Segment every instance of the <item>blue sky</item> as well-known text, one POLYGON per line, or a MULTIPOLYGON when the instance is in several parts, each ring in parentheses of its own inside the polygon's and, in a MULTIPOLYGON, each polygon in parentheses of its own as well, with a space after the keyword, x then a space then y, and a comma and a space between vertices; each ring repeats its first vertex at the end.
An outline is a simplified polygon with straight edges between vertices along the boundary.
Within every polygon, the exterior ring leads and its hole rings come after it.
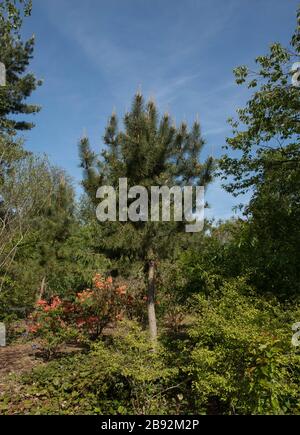
MULTIPOLYGON (((241 64, 253 65, 254 57, 265 53, 270 43, 278 41, 287 46, 295 27, 298 0, 84 0, 34 0, 32 17, 26 20, 24 33, 28 36, 34 33, 36 37, 35 56, 30 68, 45 83, 30 99, 42 105, 42 112, 35 116, 36 128, 26 135, 26 148, 38 153, 48 153, 51 162, 64 168, 73 178, 77 190, 81 177, 81 171, 79 167, 77 144, 84 131, 88 134, 95 150, 100 150, 105 126, 113 108, 121 116, 130 106, 133 95, 140 87, 146 98, 153 96, 161 112, 168 111, 178 122, 184 119, 190 124, 198 114, 207 144, 203 157, 211 153, 216 157, 221 156, 225 138, 231 133, 226 120, 235 114, 236 109, 243 106, 247 99, 246 89, 235 84, 232 69, 241 64)), ((206 198, 212 207, 207 215, 224 219, 233 215, 232 207, 240 201, 227 194, 217 181, 209 187, 206 198)))

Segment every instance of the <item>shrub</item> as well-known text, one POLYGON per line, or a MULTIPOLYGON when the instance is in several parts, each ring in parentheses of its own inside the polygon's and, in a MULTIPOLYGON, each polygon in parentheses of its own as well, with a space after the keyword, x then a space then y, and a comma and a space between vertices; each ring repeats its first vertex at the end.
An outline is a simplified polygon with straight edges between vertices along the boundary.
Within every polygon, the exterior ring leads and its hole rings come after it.
POLYGON ((217 413, 242 414, 279 414, 299 412, 299 392, 298 379, 300 367, 300 358, 291 345, 291 326, 296 319, 279 305, 275 299, 269 301, 255 297, 242 278, 224 285, 219 295, 208 298, 198 295, 193 298, 193 306, 195 317, 193 324, 189 329, 189 343, 186 349, 188 353, 188 362, 184 370, 191 378, 197 412, 208 411, 213 404, 217 413))
POLYGON ((35 311, 29 317, 29 321, 28 330, 31 334, 35 334, 43 339, 44 349, 48 358, 56 352, 62 344, 75 339, 83 341, 98 338, 102 333, 104 328, 123 319, 127 312, 131 312, 136 302, 134 296, 128 293, 127 286, 113 281, 111 277, 105 279, 102 275, 98 274, 93 278, 93 285, 91 289, 87 289, 77 294, 73 302, 65 300, 61 300, 58 296, 53 297, 50 302, 41 299, 37 302, 35 311))
POLYGON ((58 297, 54 297, 50 303, 44 300, 39 300, 36 305, 36 309, 34 313, 29 316, 28 332, 36 335, 42 338, 45 355, 48 359, 57 352, 60 347, 65 343, 71 340, 77 339, 79 335, 77 330, 70 324, 66 322, 65 316, 66 312, 66 307, 58 297))
POLYGON ((33 373, 23 377, 23 385, 18 397, 13 398, 15 413, 24 413, 22 397, 26 397, 26 413, 31 414, 164 414, 171 412, 169 405, 176 396, 178 390, 170 388, 177 372, 177 368, 171 368, 166 365, 163 349, 159 349, 154 354, 147 332, 143 331, 135 322, 123 321, 109 342, 98 341, 94 343, 92 349, 89 353, 66 357, 35 369, 33 373))

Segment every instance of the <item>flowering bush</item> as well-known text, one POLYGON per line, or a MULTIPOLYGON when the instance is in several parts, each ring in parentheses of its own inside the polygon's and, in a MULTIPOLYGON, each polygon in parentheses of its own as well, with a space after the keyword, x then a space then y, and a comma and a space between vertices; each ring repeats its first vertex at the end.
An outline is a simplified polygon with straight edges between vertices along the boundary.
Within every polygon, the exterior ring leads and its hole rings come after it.
POLYGON ((102 275, 98 274, 93 278, 93 288, 85 290, 78 294, 75 302, 76 306, 76 326, 82 330, 90 336, 94 337, 98 337, 109 323, 117 321, 122 319, 124 315, 127 298, 127 289, 126 285, 120 286, 113 282, 113 278, 109 277, 105 279, 102 275))
POLYGON ((59 347, 64 343, 78 337, 77 331, 73 328, 71 324, 66 321, 66 317, 65 306, 59 297, 54 297, 49 304, 46 300, 38 300, 34 313, 29 316, 28 332, 36 335, 42 338, 44 350, 48 359, 59 349, 59 347))
POLYGON ((87 289, 77 294, 73 302, 62 300, 56 296, 52 298, 50 302, 43 300, 39 300, 36 305, 36 308, 29 318, 28 327, 28 332, 36 335, 42 338, 45 344, 44 347, 48 357, 57 351, 60 346, 68 341, 76 339, 84 341, 87 338, 97 338, 108 324, 122 320, 126 311, 126 307, 132 303, 133 297, 127 294, 127 286, 115 283, 111 277, 105 279, 102 275, 98 274, 93 278, 93 285, 91 289, 87 289))

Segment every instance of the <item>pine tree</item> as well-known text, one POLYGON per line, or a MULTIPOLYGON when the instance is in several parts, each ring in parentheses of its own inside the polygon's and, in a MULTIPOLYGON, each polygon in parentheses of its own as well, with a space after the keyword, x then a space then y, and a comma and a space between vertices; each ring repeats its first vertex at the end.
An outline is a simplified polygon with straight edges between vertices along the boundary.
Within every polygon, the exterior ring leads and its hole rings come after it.
POLYGON ((16 115, 26 115, 33 114, 39 111, 41 107, 34 105, 26 104, 26 100, 41 83, 30 73, 25 74, 32 58, 34 46, 34 36, 24 42, 21 37, 21 31, 24 17, 29 16, 31 12, 31 0, 5 0, 0 3, 0 61, 5 67, 6 75, 5 86, 0 86, 0 187, 5 181, 6 174, 12 167, 14 163, 23 158, 28 154, 24 149, 22 139, 16 139, 16 135, 18 131, 28 130, 32 128, 33 124, 21 119, 17 120, 16 115))
MULTIPOLYGON (((96 193, 99 187, 105 185, 113 186, 117 190, 120 178, 127 178, 129 188, 136 185, 146 187, 149 193, 151 186, 174 186, 197 185, 205 186, 212 180, 213 158, 208 158, 204 164, 200 164, 199 157, 204 145, 199 123, 195 122, 190 132, 184 122, 177 128, 167 113, 160 118, 154 102, 150 101, 146 104, 142 95, 138 93, 134 98, 131 111, 124 116, 124 130, 120 129, 117 115, 113 113, 108 123, 104 137, 104 142, 107 147, 100 158, 92 153, 88 138, 83 138, 80 143, 80 153, 81 165, 84 170, 83 187, 95 206, 97 204, 96 193)), ((156 341, 157 331, 155 309, 155 278, 158 259, 169 256, 176 242, 176 236, 180 231, 184 231, 182 222, 173 222, 111 222, 101 223, 101 239, 99 248, 112 258, 122 258, 126 257, 131 261, 138 260, 143 262, 148 275, 148 314, 150 334, 152 341, 156 341)))
MULTIPOLYGON (((51 168, 52 186, 52 192, 40 213, 34 219, 34 228, 27 242, 32 245, 32 253, 41 274, 39 284, 43 281, 50 292, 61 292, 67 270, 67 263, 71 262, 72 252, 66 252, 66 246, 75 229, 76 222, 75 215, 75 206, 74 191, 69 177, 61 170, 57 168, 51 168), (58 275, 61 275, 59 284, 58 275)), ((24 254, 21 251, 20 255, 24 254)))
POLYGON ((21 37, 21 31, 23 20, 23 16, 28 16, 31 12, 31 1, 21 0, 5 0, 0 3, 0 62, 5 65, 6 73, 6 85, 0 87, 0 134, 6 133, 10 134, 14 134, 18 131, 30 130, 34 125, 24 120, 17 120, 13 118, 16 115, 25 115, 37 113, 40 109, 38 105, 27 104, 26 100, 41 83, 32 73, 25 73, 33 56, 34 44, 34 36, 24 42, 21 37))

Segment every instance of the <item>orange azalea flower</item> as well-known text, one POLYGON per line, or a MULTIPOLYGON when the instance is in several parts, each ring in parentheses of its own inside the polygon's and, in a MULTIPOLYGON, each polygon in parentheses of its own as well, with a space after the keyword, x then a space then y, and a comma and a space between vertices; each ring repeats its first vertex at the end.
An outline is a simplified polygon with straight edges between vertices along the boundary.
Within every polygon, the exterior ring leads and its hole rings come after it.
POLYGON ((102 280, 102 275, 100 274, 96 274, 94 278, 93 277, 93 282, 100 281, 102 280))
POLYGON ((43 306, 47 305, 47 301, 40 299, 42 300, 40 300, 35 304, 39 306, 43 306))
POLYGON ((85 290, 81 293, 78 293, 77 296, 80 302, 85 302, 85 300, 93 296, 94 294, 94 292, 92 291, 85 290))
POLYGON ((37 326, 31 326, 28 328, 28 332, 31 333, 36 333, 38 330, 37 326))
POLYGON ((126 295, 126 292, 127 288, 124 284, 124 286, 121 286, 116 289, 116 292, 120 295, 126 295))
POLYGON ((59 297, 54 297, 51 305, 51 308, 54 309, 61 305, 61 301, 59 297))
POLYGON ((45 306, 43 310, 45 311, 43 312, 48 312, 52 309, 51 306, 47 305, 48 306, 45 306))
POLYGON ((39 323, 34 324, 29 326, 28 327, 27 329, 29 333, 37 333, 40 328, 41 328, 41 324, 39 323))
POLYGON ((94 283, 96 288, 98 289, 102 289, 106 286, 105 285, 103 282, 99 281, 95 281, 95 283, 94 283))

